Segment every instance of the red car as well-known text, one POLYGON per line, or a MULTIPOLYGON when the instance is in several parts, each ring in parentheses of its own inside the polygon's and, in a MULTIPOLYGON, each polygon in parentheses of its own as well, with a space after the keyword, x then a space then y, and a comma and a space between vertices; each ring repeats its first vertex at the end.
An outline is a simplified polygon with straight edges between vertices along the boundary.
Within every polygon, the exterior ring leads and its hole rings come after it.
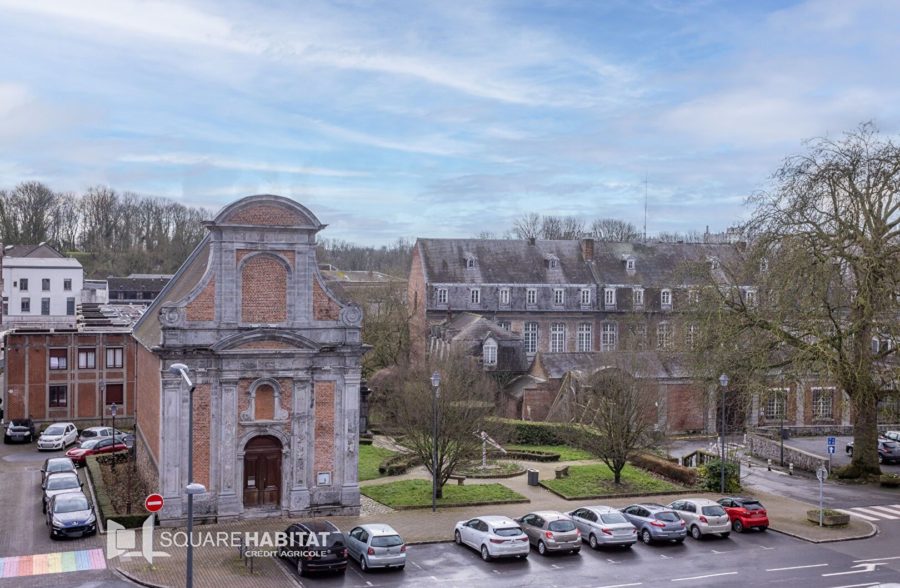
POLYGON ((733 530, 740 533, 749 528, 756 528, 764 532, 769 527, 769 521, 767 516, 767 512, 761 503, 756 499, 745 497, 727 497, 718 500, 718 503, 725 509, 731 521, 733 530))
POLYGON ((88 455, 93 455, 123 451, 129 449, 120 437, 114 441, 112 437, 101 438, 88 440, 82 443, 80 447, 71 449, 66 452, 66 456, 70 458, 76 465, 83 466, 88 455))

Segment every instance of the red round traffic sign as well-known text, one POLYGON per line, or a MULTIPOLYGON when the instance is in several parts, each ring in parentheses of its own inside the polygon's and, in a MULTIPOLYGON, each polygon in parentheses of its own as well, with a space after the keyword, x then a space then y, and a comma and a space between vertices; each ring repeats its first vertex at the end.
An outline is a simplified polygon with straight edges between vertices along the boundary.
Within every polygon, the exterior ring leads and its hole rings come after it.
POLYGON ((160 494, 150 494, 145 500, 145 507, 147 511, 152 512, 156 512, 162 509, 164 503, 163 498, 160 494))

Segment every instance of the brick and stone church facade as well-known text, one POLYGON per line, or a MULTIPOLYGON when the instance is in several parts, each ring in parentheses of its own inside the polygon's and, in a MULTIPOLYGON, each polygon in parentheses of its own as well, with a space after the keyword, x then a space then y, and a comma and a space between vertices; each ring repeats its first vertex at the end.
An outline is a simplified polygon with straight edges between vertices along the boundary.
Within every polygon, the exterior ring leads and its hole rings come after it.
POLYGON ((291 199, 259 194, 232 203, 206 224, 208 233, 136 325, 138 383, 136 420, 138 461, 144 475, 158 487, 166 502, 159 518, 163 524, 179 524, 186 517, 187 451, 194 451, 194 481, 206 486, 208 493, 195 497, 195 513, 206 520, 225 520, 252 516, 354 514, 359 509, 358 458, 359 391, 363 346, 360 338, 362 315, 359 307, 343 303, 330 292, 319 273, 315 254, 316 234, 324 227, 312 212, 291 199), (172 363, 185 363, 194 382, 194 446, 188 443, 188 394, 182 380, 167 370, 172 363))

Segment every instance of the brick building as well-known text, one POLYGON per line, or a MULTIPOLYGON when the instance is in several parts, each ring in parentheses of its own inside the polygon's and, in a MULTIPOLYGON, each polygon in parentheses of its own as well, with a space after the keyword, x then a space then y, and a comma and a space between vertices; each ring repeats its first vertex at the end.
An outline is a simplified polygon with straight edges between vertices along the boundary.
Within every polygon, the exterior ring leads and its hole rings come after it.
POLYGON ((156 481, 166 503, 159 519, 167 525, 182 522, 187 512, 184 492, 188 451, 194 451, 194 479, 209 491, 195 498, 195 510, 202 518, 223 520, 248 516, 342 514, 358 513, 359 490, 357 481, 360 365, 363 348, 360 338, 361 309, 338 300, 327 288, 318 270, 315 252, 316 234, 325 227, 307 208, 280 196, 262 195, 244 198, 224 208, 215 219, 206 223, 208 234, 156 298, 136 327, 138 378, 137 438, 139 462, 143 474, 156 481), (194 444, 187 446, 188 396, 181 379, 167 370, 175 362, 187 364, 196 386, 194 397, 194 444))

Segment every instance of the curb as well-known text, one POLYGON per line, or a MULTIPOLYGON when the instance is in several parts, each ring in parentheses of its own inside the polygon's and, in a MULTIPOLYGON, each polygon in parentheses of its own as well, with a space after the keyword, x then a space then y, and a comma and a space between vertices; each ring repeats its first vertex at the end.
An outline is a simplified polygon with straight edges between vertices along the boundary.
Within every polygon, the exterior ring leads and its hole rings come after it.
POLYGON ((114 572, 118 574, 128 581, 140 586, 147 588, 170 588, 170 587, 149 582, 143 580, 125 571, 120 568, 114 568, 114 572))
POLYGON ((635 498, 661 496, 674 495, 672 496, 685 495, 694 495, 706 491, 698 490, 686 490, 650 493, 613 494, 582 496, 568 497, 556 491, 540 482, 540 487, 550 492, 560 498, 569 502, 588 500, 613 499, 622 498, 635 498))
POLYGON ((868 534, 841 538, 819 539, 813 539, 794 533, 776 528, 770 525, 769 530, 788 536, 814 544, 834 543, 839 542, 862 540, 870 538, 879 533, 878 527, 867 521, 862 521, 870 525, 872 529, 868 534))
MULTIPOLYGON (((479 502, 460 504, 450 504, 438 505, 439 508, 458 508, 465 507, 486 506, 499 505, 518 504, 531 503, 530 499, 525 498, 520 500, 495 501, 487 502, 479 502)), ((430 504, 421 506, 405 505, 389 507, 397 511, 410 511, 430 508, 430 504)))

